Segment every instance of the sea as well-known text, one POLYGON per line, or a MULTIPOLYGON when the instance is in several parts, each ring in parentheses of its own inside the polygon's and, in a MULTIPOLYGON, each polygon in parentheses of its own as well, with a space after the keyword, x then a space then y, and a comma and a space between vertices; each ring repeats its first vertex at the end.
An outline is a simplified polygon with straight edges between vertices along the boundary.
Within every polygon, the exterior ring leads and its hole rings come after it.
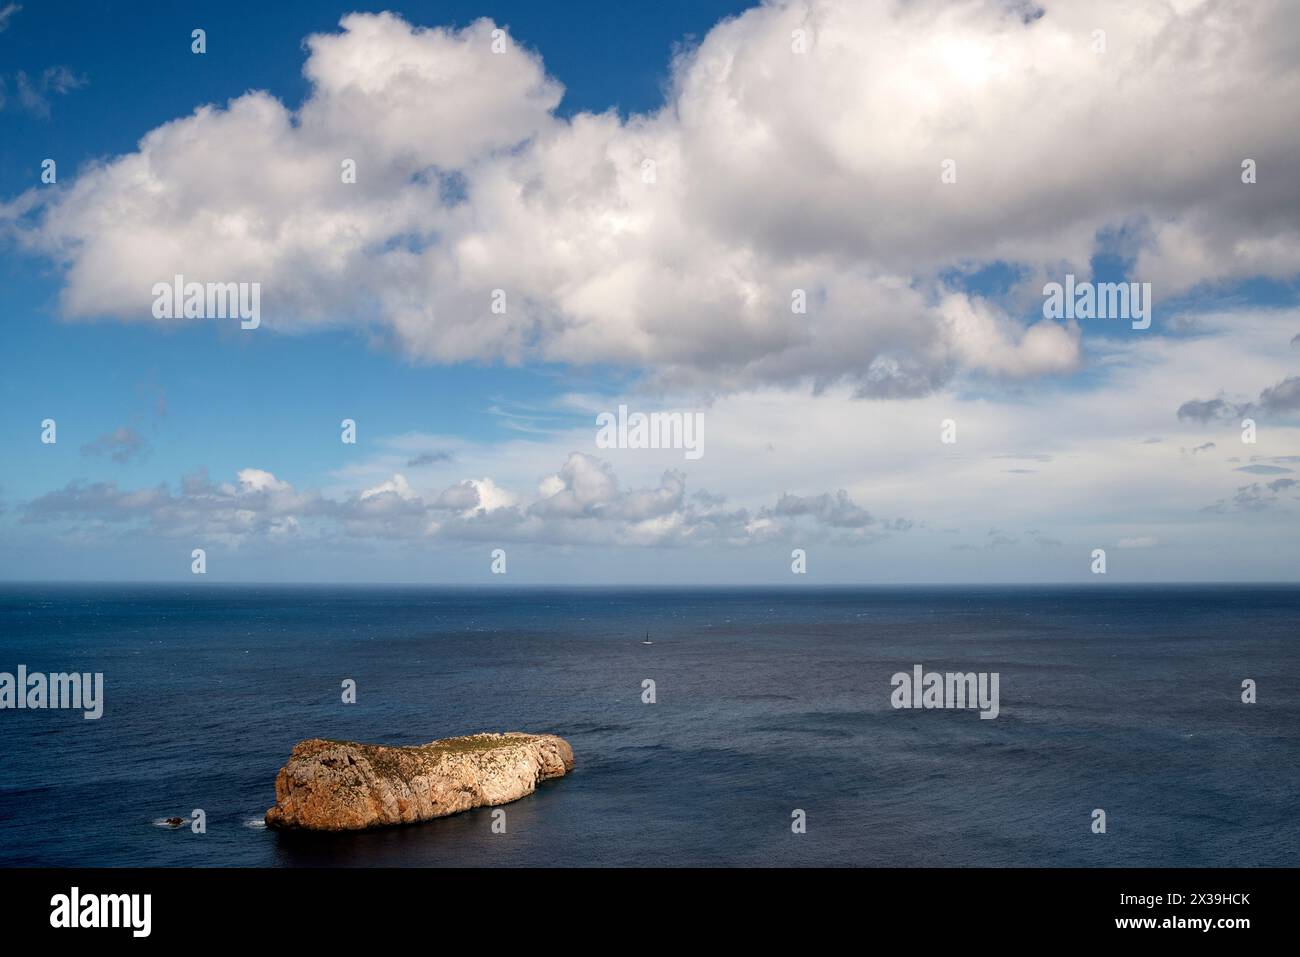
POLYGON ((77 710, 0 710, 0 866, 650 866, 1268 867, 1300 865, 1300 587, 1219 585, 1119 587, 567 588, 13 584, 0 586, 0 671, 103 673, 103 717, 89 721, 77 710), (314 737, 403 745, 482 731, 554 732, 572 743, 577 767, 504 808, 504 833, 489 808, 419 824, 348 834, 277 832, 262 825, 277 773, 297 741, 314 737), (984 720, 976 708, 894 708, 892 676, 926 671, 999 674, 998 717, 984 720), (355 703, 344 703, 347 681, 355 682, 355 703), (188 826, 202 810, 203 834, 188 826))

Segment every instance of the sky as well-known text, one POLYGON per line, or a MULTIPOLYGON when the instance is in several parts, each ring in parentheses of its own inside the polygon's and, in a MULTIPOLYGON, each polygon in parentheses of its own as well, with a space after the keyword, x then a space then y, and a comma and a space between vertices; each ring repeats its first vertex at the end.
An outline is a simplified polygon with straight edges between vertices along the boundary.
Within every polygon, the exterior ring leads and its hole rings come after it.
POLYGON ((1294 581, 1300 566, 1300 7, 1282 2, 847 2, 407 3, 0 3, 0 581, 194 581, 197 549, 206 582, 537 584, 783 584, 1294 581), (158 299, 176 277, 258 291, 256 321, 213 312, 171 317, 158 299), (699 423, 695 447, 610 447, 598 423, 621 409, 699 423), (1049 315, 1046 289, 1069 283, 1132 283, 1149 315, 1049 315))

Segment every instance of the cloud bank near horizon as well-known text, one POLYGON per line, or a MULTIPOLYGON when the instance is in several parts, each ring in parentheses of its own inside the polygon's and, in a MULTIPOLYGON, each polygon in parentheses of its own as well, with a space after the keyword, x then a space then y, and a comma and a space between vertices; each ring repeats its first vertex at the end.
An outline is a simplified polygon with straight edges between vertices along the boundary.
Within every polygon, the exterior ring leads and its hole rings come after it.
POLYGON ((724 497, 703 492, 688 496, 684 473, 667 469, 656 488, 623 489, 609 462, 574 451, 556 472, 542 479, 526 501, 488 478, 464 480, 440 490, 418 491, 401 472, 371 487, 336 498, 316 490, 300 490, 269 472, 254 468, 240 469, 234 481, 214 482, 204 470, 183 477, 175 492, 165 483, 136 490, 121 489, 116 481, 73 482, 22 505, 20 521, 27 526, 54 522, 71 538, 116 537, 125 529, 168 538, 193 539, 233 548, 266 542, 335 542, 353 539, 463 543, 635 546, 744 546, 791 541, 851 544, 877 540, 912 527, 908 520, 881 522, 853 502, 844 490, 807 497, 783 493, 771 508, 727 508, 724 497))

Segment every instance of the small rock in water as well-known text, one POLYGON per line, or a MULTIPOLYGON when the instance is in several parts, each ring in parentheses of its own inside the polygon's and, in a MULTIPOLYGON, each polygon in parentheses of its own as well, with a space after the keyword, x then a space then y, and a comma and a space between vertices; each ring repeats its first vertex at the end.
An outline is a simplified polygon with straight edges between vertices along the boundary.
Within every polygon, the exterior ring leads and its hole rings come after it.
POLYGON ((272 827, 330 831, 357 830, 384 825, 424 821, 479 807, 507 803, 531 794, 540 781, 562 776, 575 766, 571 746, 558 736, 517 733, 486 733, 440 740, 413 747, 395 747, 313 739, 298 743, 276 778, 276 805, 266 812, 265 822, 272 827))

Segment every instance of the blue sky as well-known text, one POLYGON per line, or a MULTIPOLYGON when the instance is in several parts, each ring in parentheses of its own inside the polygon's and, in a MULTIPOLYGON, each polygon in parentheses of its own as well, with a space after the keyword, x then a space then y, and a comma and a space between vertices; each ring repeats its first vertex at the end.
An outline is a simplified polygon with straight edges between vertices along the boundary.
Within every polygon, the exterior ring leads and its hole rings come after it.
MULTIPOLYGON (((124 481, 146 481, 192 469, 197 449, 212 472, 234 472, 250 454, 273 464, 272 471, 329 469, 334 448, 319 441, 322 433, 336 440, 339 420, 349 415, 393 432, 428 431, 486 439, 508 435, 511 427, 492 408, 543 402, 560 391, 558 376, 603 388, 609 377, 599 369, 507 368, 497 363, 431 368, 370 347, 365 332, 329 332, 292 340, 242 337, 220 327, 150 328, 59 321, 60 275, 55 264, 8 247, 1 261, 9 342, 3 380, 6 409, 0 440, 18 447, 30 439, 30 421, 52 416, 67 425, 65 452, 72 458, 81 444, 126 423, 155 436, 150 457, 118 472, 124 481), (244 433, 222 427, 235 419, 258 424, 244 433), (46 357, 43 363, 20 361, 23 355, 46 357)), ((55 156, 67 176, 89 161, 130 151, 143 133, 204 103, 221 103, 250 89, 264 89, 292 104, 306 96, 301 47, 304 35, 334 28, 342 15, 357 10, 396 10, 416 24, 463 25, 482 16, 494 17, 527 44, 546 47, 548 63, 566 86, 561 112, 609 109, 643 112, 662 103, 669 50, 748 4, 677 2, 631 5, 621 11, 600 3, 572 3, 565 21, 546 13, 543 5, 456 3, 380 4, 264 3, 134 4, 128 18, 113 4, 27 3, 0 38, 3 75, 38 75, 53 65, 67 65, 86 85, 55 99, 48 119, 13 106, 0 113, 0 180, 5 198, 40 184, 40 158, 55 156), (201 58, 190 53, 190 31, 199 24, 209 32, 209 52, 201 58)), ((79 465, 45 456, 3 481, 7 497, 33 496, 65 480, 79 465)))
POLYGON ((805 549, 815 582, 1092 580, 1092 550, 1108 550, 1110 580, 1294 579, 1300 445, 1296 292, 1300 266, 1300 190, 1293 180, 1297 70, 1271 40, 1291 14, 1262 3, 1226 57, 1200 50, 1175 64, 1142 51, 1220 28, 1211 5, 1145 17, 1117 3, 1097 7, 1110 46, 1094 53, 1091 22, 1057 3, 1029 24, 999 3, 967 9, 811 0, 763 5, 710 3, 542 4, 0 4, 0 263, 5 347, 0 358, 0 579, 190 579, 190 549, 206 548, 213 580, 492 581, 488 553, 505 549, 511 582, 791 582, 792 549, 805 549), (231 322, 150 320, 148 287, 180 270, 211 281, 260 281, 268 319, 250 332, 231 322), (1152 282, 1154 326, 1139 333, 1126 321, 1043 322, 1041 287, 1072 272, 1081 280, 1152 282), (593 416, 620 406, 704 416, 707 454, 693 462, 676 450, 600 449, 593 416), (357 188, 302 184, 346 155, 360 156, 357 188), (487 291, 499 286, 513 298, 506 317, 487 315, 487 291), (794 288, 808 291, 808 316, 789 310, 794 288), (39 443, 43 419, 58 421, 58 443, 39 443), (58 160, 58 184, 40 182, 44 158, 58 160), (358 422, 357 444, 339 442, 342 419, 358 422), (500 57, 486 47, 497 26, 510 40, 500 57), (1258 163, 1259 182, 1242 183, 1241 158, 1258 163), (207 53, 190 52, 193 28, 207 30, 207 53), (957 444, 937 440, 947 418, 958 423, 957 444), (960 173, 949 185, 938 174, 950 155, 960 173), (1091 122, 1082 146, 1058 138, 1091 122), (1253 96, 1263 74, 1279 95, 1253 96), (1209 89, 1193 112, 1184 90, 1209 89))

